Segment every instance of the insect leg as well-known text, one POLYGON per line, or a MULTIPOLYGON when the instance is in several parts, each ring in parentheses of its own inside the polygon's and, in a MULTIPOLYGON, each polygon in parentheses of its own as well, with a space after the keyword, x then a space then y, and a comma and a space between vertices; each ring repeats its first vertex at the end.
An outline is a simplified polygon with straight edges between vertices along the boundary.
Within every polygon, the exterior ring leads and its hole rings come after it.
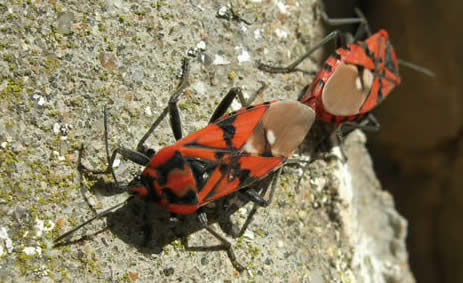
POLYGON ((117 154, 119 154, 135 163, 142 165, 146 165, 150 159, 141 153, 137 152, 121 147, 114 150, 110 156, 108 131, 108 117, 107 108, 105 105, 104 110, 104 130, 105 148, 107 160, 107 168, 103 170, 94 170, 86 168, 82 163, 81 157, 83 149, 83 144, 79 151, 78 166, 79 170, 95 174, 104 174, 111 173, 115 182, 118 187, 119 185, 113 169, 113 165, 117 154))
POLYGON ((261 87, 246 101, 244 101, 244 97, 243 96, 243 101, 240 103, 244 106, 242 107, 246 107, 252 104, 257 97, 263 93, 268 86, 265 82, 260 81, 261 85, 261 87))
POLYGON ((263 189, 262 190, 260 194, 253 188, 249 188, 248 190, 243 191, 243 195, 244 193, 249 199, 249 200, 262 207, 266 207, 271 204, 274 194, 276 188, 278 184, 278 181, 282 171, 283 167, 282 165, 275 173, 272 178, 272 182, 270 188, 270 193, 269 198, 265 201, 264 197, 268 189, 268 186, 263 189))
POLYGON ((212 123, 225 114, 228 108, 236 97, 237 95, 242 97, 242 92, 241 88, 237 87, 238 88, 233 88, 229 90, 229 91, 222 100, 216 108, 209 121, 209 123, 212 123))
POLYGON ((188 58, 184 58, 182 69, 182 77, 178 87, 177 88, 170 98, 168 107, 169 109, 170 123, 174 136, 176 140, 180 140, 182 137, 182 131, 180 114, 177 105, 180 95, 183 94, 184 89, 188 86, 188 82, 190 67, 188 58))
POLYGON ((354 18, 330 18, 326 12, 326 10, 323 1, 318 1, 319 7, 320 7, 319 12, 323 21, 327 24, 332 26, 336 26, 352 24, 358 24, 360 25, 358 29, 354 38, 358 40, 362 39, 365 33, 370 37, 371 33, 368 22, 366 18, 359 8, 354 8, 354 12, 358 16, 354 18))
POLYGON ((207 221, 207 217, 205 213, 200 213, 198 216, 199 220, 207 231, 220 241, 222 242, 222 245, 221 245, 217 247, 221 247, 221 249, 226 251, 229 258, 234 268, 240 272, 244 271, 245 269, 237 260, 235 255, 232 249, 231 243, 221 235, 214 230, 213 228, 208 225, 207 221))
POLYGON ((320 7, 319 12, 324 22, 328 24, 329 25, 335 26, 351 24, 363 24, 368 23, 366 19, 360 11, 360 14, 356 11, 360 9, 355 8, 354 10, 356 13, 358 17, 354 18, 329 18, 328 14, 326 12, 325 5, 324 7, 323 1, 318 1, 319 7, 320 7))
POLYGON ((360 40, 364 38, 366 33, 366 36, 368 36, 368 37, 372 35, 368 22, 365 16, 361 10, 357 8, 354 9, 354 10, 358 17, 358 18, 362 20, 360 23, 359 28, 358 28, 354 37, 355 40, 360 40))
MULTIPOLYGON (((170 123, 176 140, 180 139, 182 135, 181 130, 181 125, 179 112, 176 104, 178 100, 184 89, 188 86, 189 68, 189 61, 186 57, 183 62, 182 69, 182 77, 180 82, 177 88, 173 93, 170 98, 167 106, 160 115, 155 121, 150 128, 140 140, 137 145, 137 151, 143 153, 148 153, 149 149, 148 149, 143 145, 148 138, 159 125, 169 112, 170 114, 170 123)), ((155 153, 151 152, 148 156, 149 156, 155 153)))
POLYGON ((233 101, 237 96, 241 103, 242 107, 246 107, 253 103, 257 96, 258 96, 267 88, 267 84, 261 81, 261 86, 247 101, 244 97, 241 88, 233 88, 229 91, 216 108, 214 112, 209 121, 210 124, 215 121, 226 113, 228 108, 229 108, 233 101))
POLYGON ((186 238, 183 239, 183 243, 185 246, 186 250, 193 251, 217 251, 221 250, 226 251, 229 258, 233 266, 237 271, 241 272, 246 269, 238 262, 234 253, 230 242, 208 225, 207 220, 207 215, 204 213, 198 213, 198 219, 205 229, 223 244, 214 246, 200 247, 190 247, 188 244, 188 239, 186 238))
POLYGON ((365 117, 361 120, 357 122, 344 122, 342 125, 342 135, 344 136, 351 132, 352 130, 356 129, 360 129, 365 131, 376 132, 380 130, 381 126, 379 122, 376 118, 372 113, 368 113, 366 117, 365 117))
POLYGON ((281 167, 274 175, 272 178, 272 181, 270 189, 270 194, 269 198, 265 201, 264 197, 269 187, 268 185, 263 188, 259 195, 253 188, 242 192, 247 195, 252 202, 254 202, 253 208, 252 208, 247 217, 245 222, 241 228, 239 233, 237 235, 233 235, 234 237, 238 237, 242 236, 252 221, 254 216, 257 211, 258 207, 266 207, 271 204, 275 190, 278 184, 278 180, 280 176, 283 167, 281 167))
POLYGON ((326 36, 318 43, 302 56, 292 63, 286 67, 279 67, 271 66, 266 64, 258 63, 258 68, 263 71, 273 73, 289 73, 297 71, 304 71, 296 67, 303 61, 309 57, 314 52, 332 40, 340 38, 341 34, 340 31, 335 30, 326 36))
POLYGON ((129 197, 128 199, 109 208, 97 214, 93 217, 89 219, 70 230, 60 236, 54 240, 55 246, 58 246, 58 242, 70 235, 84 226, 111 213, 121 206, 125 205, 128 201, 132 199, 134 197, 129 197))

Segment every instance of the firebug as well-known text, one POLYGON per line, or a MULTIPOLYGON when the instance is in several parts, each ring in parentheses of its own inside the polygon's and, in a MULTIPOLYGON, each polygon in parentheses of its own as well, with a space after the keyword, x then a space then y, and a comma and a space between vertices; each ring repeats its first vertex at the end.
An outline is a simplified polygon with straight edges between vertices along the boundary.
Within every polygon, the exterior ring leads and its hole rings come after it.
MULTIPOLYGON (((109 155, 107 112, 105 107, 105 136, 108 165, 106 170, 91 170, 79 165, 82 170, 87 173, 104 174, 111 173, 118 185, 112 166, 117 154, 146 168, 127 185, 130 196, 144 201, 149 204, 156 204, 175 214, 191 214, 197 212, 200 221, 211 234, 223 243, 223 248, 228 254, 234 267, 241 272, 245 268, 238 263, 229 242, 208 225, 206 214, 201 212, 201 207, 230 194, 241 190, 248 195, 250 200, 263 205, 269 202, 250 187, 254 184, 267 178, 278 175, 282 167, 305 137, 316 117, 313 109, 296 101, 275 100, 261 104, 249 106, 237 111, 224 115, 234 98, 242 93, 239 88, 233 88, 224 98, 212 116, 210 122, 206 127, 183 138, 177 102, 187 84, 189 69, 189 61, 185 59, 183 67, 183 79, 177 90, 171 96, 168 105, 139 142, 135 151, 125 148, 117 148, 109 155), (144 144, 146 140, 167 115, 170 115, 171 128, 177 142, 158 151, 146 148, 144 144)), ((89 222, 109 213, 123 204, 119 204, 105 211, 57 238, 54 242, 58 242, 89 222)), ((271 190, 269 201, 273 193, 271 190)))

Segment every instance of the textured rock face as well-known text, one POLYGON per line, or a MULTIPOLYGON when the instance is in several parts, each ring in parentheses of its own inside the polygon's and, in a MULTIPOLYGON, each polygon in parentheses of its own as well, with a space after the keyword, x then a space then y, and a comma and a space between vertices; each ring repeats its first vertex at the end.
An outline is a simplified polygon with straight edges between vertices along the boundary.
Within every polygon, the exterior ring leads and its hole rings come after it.
POLYGON ((347 153, 348 158, 346 174, 350 172, 350 176, 345 178, 347 190, 351 189, 351 202, 347 196, 346 201, 349 205, 344 213, 347 213, 345 218, 346 234, 353 246, 353 266, 358 282, 415 282, 409 269, 407 252, 405 244, 405 240, 407 233, 407 222, 395 209, 392 197, 388 192, 382 190, 372 169, 372 162, 364 146, 365 138, 361 132, 354 132, 346 139, 344 148, 347 153))
MULTIPOLYGON (((164 107, 171 92, 177 84, 182 58, 188 54, 192 59, 190 86, 180 101, 186 134, 203 127, 224 93, 232 86, 241 86, 248 95, 260 88, 259 80, 269 83, 269 88, 256 102, 279 98, 292 98, 313 78, 303 74, 271 75, 256 70, 255 60, 286 63, 319 39, 322 33, 314 1, 250 1, 245 4, 235 0, 232 14, 228 1, 199 1, 93 2, 71 1, 18 1, 0 6, 0 29, 2 36, 0 47, 0 207, 0 276, 1 280, 134 281, 146 282, 179 280, 203 282, 234 280, 309 282, 387 282, 413 279, 408 270, 403 240, 406 232, 406 222, 393 210, 393 203, 388 194, 380 190, 364 147, 364 136, 355 131, 346 141, 347 164, 328 157, 313 162, 304 174, 304 183, 297 189, 296 184, 301 171, 291 167, 285 169, 273 204, 268 208, 259 210, 247 233, 241 239, 231 239, 238 258, 250 270, 242 274, 235 273, 224 252, 187 252, 182 247, 179 237, 189 235, 190 244, 202 246, 216 243, 212 236, 200 230, 194 215, 175 222, 166 212, 154 206, 148 219, 155 228, 149 243, 143 244, 144 205, 133 201, 106 218, 87 226, 74 236, 97 234, 88 239, 59 248, 52 248, 52 239, 93 215, 89 205, 98 211, 124 200, 127 196, 104 184, 113 182, 110 178, 85 179, 77 173, 77 149, 85 143, 84 164, 95 169, 105 165, 102 110, 105 105, 109 108, 110 144, 132 148, 164 107)), ((164 123, 148 141, 148 145, 157 149, 173 142, 168 123, 164 123)), ((115 171, 121 181, 126 181, 142 169, 122 160, 115 171)), ((249 204, 233 215, 234 220, 243 222, 250 208, 249 204)), ((317 66, 307 60, 302 68, 315 71, 317 66)))
POLYGON ((365 11, 374 28, 385 27, 389 32, 399 57, 431 69, 437 74, 433 79, 405 68, 401 69, 403 82, 378 111, 378 115, 384 126, 378 136, 373 139, 374 155, 377 172, 386 189, 392 191, 400 211, 409 219, 410 232, 408 240, 410 251, 410 261, 418 282, 463 282, 463 244, 461 237, 463 230, 459 217, 463 199, 461 165, 463 161, 462 141, 463 133, 463 99, 462 92, 463 58, 461 51, 463 47, 461 17, 463 6, 462 1, 408 1, 394 0, 392 1, 363 1, 365 11))

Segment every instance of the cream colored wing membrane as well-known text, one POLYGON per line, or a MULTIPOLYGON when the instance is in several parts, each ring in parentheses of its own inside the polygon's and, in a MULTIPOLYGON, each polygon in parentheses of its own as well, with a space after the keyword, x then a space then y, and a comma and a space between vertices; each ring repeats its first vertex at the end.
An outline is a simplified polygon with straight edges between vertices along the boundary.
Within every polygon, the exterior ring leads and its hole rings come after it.
POLYGON ((347 116, 358 114, 370 91, 374 78, 374 76, 369 69, 364 69, 360 75, 358 69, 355 65, 342 63, 338 66, 325 85, 322 95, 322 100, 325 110, 334 115, 347 116))
POLYGON ((264 115, 262 119, 254 130, 252 135, 242 149, 252 154, 261 155, 265 153, 270 153, 275 157, 290 157, 299 144, 301 144, 304 138, 310 129, 315 119, 315 113, 313 109, 297 101, 281 101, 271 105, 264 115))

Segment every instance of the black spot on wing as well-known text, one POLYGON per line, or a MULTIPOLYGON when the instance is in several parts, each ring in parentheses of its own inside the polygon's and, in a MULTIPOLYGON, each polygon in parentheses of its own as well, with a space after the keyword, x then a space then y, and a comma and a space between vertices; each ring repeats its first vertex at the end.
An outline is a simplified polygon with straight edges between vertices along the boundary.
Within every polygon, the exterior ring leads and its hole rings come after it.
POLYGON ((337 53, 336 53, 331 56, 337 60, 341 60, 341 55, 340 55, 337 53))

